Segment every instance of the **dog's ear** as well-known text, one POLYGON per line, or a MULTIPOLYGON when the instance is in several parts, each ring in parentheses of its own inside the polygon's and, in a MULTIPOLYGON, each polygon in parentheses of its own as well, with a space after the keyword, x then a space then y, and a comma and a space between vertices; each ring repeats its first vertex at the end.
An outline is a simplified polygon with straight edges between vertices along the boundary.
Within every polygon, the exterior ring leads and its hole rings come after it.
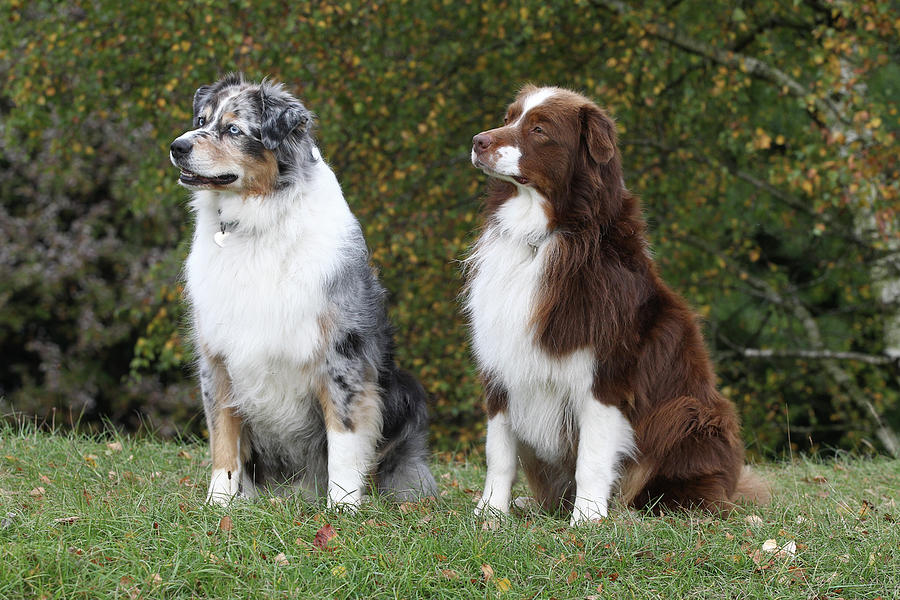
POLYGON ((300 102, 293 98, 275 94, 268 94, 264 88, 260 92, 262 103, 262 110, 260 131, 262 144, 269 150, 275 150, 295 129, 305 133, 308 129, 312 120, 312 113, 305 108, 300 102))
POLYGON ((614 157, 616 150, 616 136, 615 125, 611 118, 595 105, 587 104, 581 108, 582 134, 582 141, 588 155, 594 164, 606 164, 614 157))
POLYGON ((196 90, 193 100, 193 113, 195 118, 197 116, 201 108, 207 101, 211 95, 212 86, 208 85, 204 85, 196 90))

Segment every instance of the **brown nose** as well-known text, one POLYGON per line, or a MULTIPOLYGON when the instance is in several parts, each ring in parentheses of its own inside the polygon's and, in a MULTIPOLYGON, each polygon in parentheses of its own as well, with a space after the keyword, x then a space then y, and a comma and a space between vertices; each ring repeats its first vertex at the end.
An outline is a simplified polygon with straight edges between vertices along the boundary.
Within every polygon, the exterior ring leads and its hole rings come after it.
POLYGON ((491 136, 487 133, 480 133, 473 137, 473 148, 478 155, 491 146, 492 140, 491 136))

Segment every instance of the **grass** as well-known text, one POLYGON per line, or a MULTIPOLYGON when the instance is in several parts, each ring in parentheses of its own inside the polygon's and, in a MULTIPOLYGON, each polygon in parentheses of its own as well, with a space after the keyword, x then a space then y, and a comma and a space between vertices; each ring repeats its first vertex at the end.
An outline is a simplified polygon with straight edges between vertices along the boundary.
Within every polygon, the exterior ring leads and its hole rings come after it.
POLYGON ((808 459, 757 467, 775 485, 775 501, 767 507, 743 507, 725 519, 692 512, 671 513, 661 517, 619 508, 602 524, 570 530, 562 520, 526 510, 494 528, 473 517, 471 510, 484 473, 482 458, 438 457, 433 467, 441 488, 439 500, 397 506, 376 499, 355 515, 334 514, 294 498, 267 498, 222 509, 203 505, 209 468, 206 448, 199 444, 179 444, 152 439, 100 438, 42 433, 26 426, 0 425, 0 598, 649 598, 900 598, 900 539, 898 502, 900 460, 838 458, 825 462, 808 459), (323 551, 312 542, 328 523, 337 532, 323 551), (767 539, 782 549, 794 542, 797 553, 764 551, 767 539))

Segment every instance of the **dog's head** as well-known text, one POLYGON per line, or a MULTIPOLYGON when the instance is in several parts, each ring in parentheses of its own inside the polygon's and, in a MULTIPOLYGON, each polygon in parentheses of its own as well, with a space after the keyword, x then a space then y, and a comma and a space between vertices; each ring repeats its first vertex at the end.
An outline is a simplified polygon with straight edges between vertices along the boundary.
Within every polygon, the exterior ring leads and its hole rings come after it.
POLYGON ((249 195, 262 195, 286 186, 296 179, 303 164, 315 159, 311 129, 314 117, 301 102, 283 89, 281 85, 268 82, 257 83, 245 82, 240 74, 231 74, 216 83, 200 87, 195 93, 193 103, 193 129, 180 136, 170 146, 170 158, 173 164, 181 169, 179 184, 192 189, 213 189, 249 195))
POLYGON ((519 186, 533 188, 553 203, 572 194, 573 189, 591 180, 587 185, 602 185, 602 179, 610 174, 611 163, 618 163, 615 126, 613 120, 593 102, 580 94, 562 88, 527 85, 520 92, 507 111, 503 126, 480 133, 473 138, 472 164, 490 176, 519 186))

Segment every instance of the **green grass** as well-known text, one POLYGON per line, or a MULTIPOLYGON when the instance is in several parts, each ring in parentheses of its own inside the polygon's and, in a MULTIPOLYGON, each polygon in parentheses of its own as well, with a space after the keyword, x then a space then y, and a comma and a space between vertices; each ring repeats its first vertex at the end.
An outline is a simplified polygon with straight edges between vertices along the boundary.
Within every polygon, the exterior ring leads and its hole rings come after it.
POLYGON ((398 506, 376 500, 354 515, 334 514, 294 498, 241 502, 226 510, 203 505, 209 467, 205 447, 142 439, 102 439, 34 432, 31 427, 0 426, 0 598, 609 598, 900 598, 898 507, 900 460, 839 458, 825 463, 809 459, 758 468, 775 485, 775 500, 770 506, 741 508, 725 520, 687 511, 659 517, 619 508, 601 525, 571 529, 560 519, 522 511, 493 530, 471 514, 484 471, 482 458, 473 454, 468 462, 447 455, 433 464, 440 488, 439 500, 398 506), (329 522, 338 533, 324 552, 312 545, 317 531, 329 522), (783 546, 793 540, 798 548, 794 556, 780 556, 761 550, 768 538, 783 546), (220 527, 224 515, 230 516, 233 528, 220 527))

